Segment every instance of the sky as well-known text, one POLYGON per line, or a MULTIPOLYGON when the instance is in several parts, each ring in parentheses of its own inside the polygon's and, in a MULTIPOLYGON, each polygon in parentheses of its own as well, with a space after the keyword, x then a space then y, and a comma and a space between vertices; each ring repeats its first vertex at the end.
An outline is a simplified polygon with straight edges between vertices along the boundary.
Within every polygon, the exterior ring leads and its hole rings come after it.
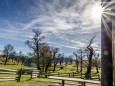
POLYGON ((94 4, 100 5, 96 2, 99 2, 99 0, 0 0, 0 50, 3 50, 4 45, 9 44, 13 45, 14 46, 16 51, 22 51, 25 53, 29 52, 30 51, 27 45, 25 45, 25 41, 31 39, 33 35, 32 30, 33 29, 39 29, 45 37, 44 42, 46 42, 51 46, 57 47, 60 48, 60 52, 67 54, 72 54, 72 52, 79 48, 86 47, 86 46, 91 38, 96 35, 96 37, 92 46, 95 48, 100 46, 100 36, 101 38, 100 31, 100 21, 101 21, 99 17, 96 17, 94 16, 99 14, 97 13, 92 11, 92 8, 96 5, 94 4))

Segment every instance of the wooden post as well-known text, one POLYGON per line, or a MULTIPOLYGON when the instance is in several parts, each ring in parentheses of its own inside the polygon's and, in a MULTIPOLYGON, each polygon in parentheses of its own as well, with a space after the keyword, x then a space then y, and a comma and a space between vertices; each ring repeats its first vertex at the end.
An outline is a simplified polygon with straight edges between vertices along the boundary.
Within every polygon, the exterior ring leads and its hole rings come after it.
POLYGON ((58 73, 58 77, 60 75, 59 71, 58 73))
POLYGON ((82 77, 82 70, 81 72, 81 79, 82 77))
MULTIPOLYGON (((112 20, 109 21, 109 22, 106 20, 108 19, 102 16, 103 20, 101 22, 101 86, 113 86, 113 73, 112 58, 112 20), (105 21, 106 25, 104 23, 105 21)), ((105 5, 104 6, 110 2, 112 0, 101 0, 102 2, 102 7, 103 5, 104 3, 105 5)), ((106 15, 110 18, 111 20, 111 16, 106 15)))
POLYGON ((62 86, 66 85, 65 84, 65 80, 62 80, 62 86))
MULTIPOLYGON (((112 51, 113 55, 113 67, 114 71, 113 69, 114 82, 115 84, 115 16, 113 16, 112 19, 112 39, 113 43, 112 41, 113 45, 113 53, 112 51)), ((112 12, 115 13, 115 9, 113 9, 112 12)), ((114 4, 115 6, 115 3, 114 4)))
POLYGON ((30 79, 32 79, 32 71, 33 73, 32 69, 30 73, 31 73, 31 75, 30 79))
POLYGON ((81 86, 81 84, 76 85, 79 86, 81 86))
POLYGON ((69 72, 69 79, 71 77, 69 72))
POLYGON ((81 82, 81 86, 85 86, 85 82, 81 82))
POLYGON ((17 82, 20 82, 20 80, 22 73, 22 67, 18 72, 18 77, 17 82))
POLYGON ((74 71, 73 73, 73 78, 74 76, 74 71))

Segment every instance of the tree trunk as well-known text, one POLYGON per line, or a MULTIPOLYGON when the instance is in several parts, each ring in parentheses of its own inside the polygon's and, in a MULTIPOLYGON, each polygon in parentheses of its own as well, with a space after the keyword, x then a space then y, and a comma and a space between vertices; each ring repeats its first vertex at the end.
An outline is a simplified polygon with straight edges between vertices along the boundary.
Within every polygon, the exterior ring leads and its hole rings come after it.
POLYGON ((59 60, 55 58, 54 61, 54 66, 53 71, 55 71, 58 61, 59 60))
POLYGON ((57 64, 56 62, 54 65, 54 67, 53 71, 55 71, 57 64))
POLYGON ((19 60, 18 58, 17 65, 19 64, 19 60))
POLYGON ((44 58, 45 58, 43 54, 42 57, 43 55, 42 60, 43 72, 45 67, 45 62, 44 58))
POLYGON ((52 60, 53 59, 49 60, 47 64, 46 65, 45 71, 46 73, 51 64, 52 60))
POLYGON ((4 65, 6 65, 8 59, 7 55, 5 61, 4 65))
POLYGON ((62 62, 60 60, 60 66, 62 66, 62 62))
POLYGON ((93 50, 94 49, 90 48, 90 52, 89 56, 88 61, 87 71, 85 77, 86 78, 90 79, 91 77, 91 72, 92 62, 93 50))
POLYGON ((79 71, 79 64, 80 63, 76 62, 77 72, 79 71))
POLYGON ((98 66, 97 64, 96 67, 96 73, 99 73, 98 66))
POLYGON ((37 61, 37 69, 40 70, 41 70, 39 63, 39 58, 37 61))
POLYGON ((83 63, 81 58, 81 67, 80 72, 82 72, 82 63, 83 63))

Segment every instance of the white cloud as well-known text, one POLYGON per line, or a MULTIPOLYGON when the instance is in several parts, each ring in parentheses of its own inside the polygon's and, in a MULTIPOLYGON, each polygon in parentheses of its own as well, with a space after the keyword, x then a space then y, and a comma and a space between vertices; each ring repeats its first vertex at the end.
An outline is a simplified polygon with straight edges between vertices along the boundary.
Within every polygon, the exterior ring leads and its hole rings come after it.
MULTIPOLYGON (((20 21, 14 22, 6 21, 5 23, 7 24, 4 30, 3 28, 0 33, 0 38, 16 40, 25 42, 28 39, 32 38, 33 34, 31 31, 33 29, 40 29, 46 37, 46 41, 47 41, 51 44, 57 45, 57 47, 59 46, 70 48, 75 48, 82 47, 86 46, 87 39, 90 39, 96 32, 100 33, 100 22, 98 21, 96 21, 90 18, 90 8, 89 8, 95 0, 89 0, 91 1, 83 0, 52 0, 52 2, 50 3, 44 0, 38 0, 39 2, 38 4, 36 1, 35 6, 30 6, 30 7, 26 15, 29 15, 28 20, 31 20, 25 23, 19 22, 20 21), (30 17, 32 18, 29 18, 30 17)), ((97 46, 97 44, 94 44, 94 46, 97 46)), ((95 41, 99 41, 101 40, 97 40, 95 41)))

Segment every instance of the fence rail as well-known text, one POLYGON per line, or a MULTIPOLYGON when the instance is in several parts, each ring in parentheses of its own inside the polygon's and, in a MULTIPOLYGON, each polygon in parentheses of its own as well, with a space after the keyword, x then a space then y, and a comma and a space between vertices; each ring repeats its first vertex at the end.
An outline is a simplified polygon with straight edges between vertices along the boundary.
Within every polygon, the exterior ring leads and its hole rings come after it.
MULTIPOLYGON (((58 76, 63 77, 76 78, 80 78, 84 79, 85 78, 85 74, 80 72, 79 73, 77 72, 65 73, 61 73, 57 72, 59 73, 55 72, 54 73, 52 72, 53 73, 49 72, 48 71, 47 76, 58 76)), ((101 77, 99 73, 97 74, 91 74, 91 78, 90 79, 96 80, 100 80, 100 76, 101 77)))
POLYGON ((18 70, 14 70, 8 69, 0 68, 0 74, 4 74, 5 75, 0 77, 0 81, 9 81, 16 80, 18 83, 19 79, 19 76, 18 75, 19 71, 18 70), (3 77, 6 76, 8 77, 3 77), (11 75, 12 75, 12 76, 11 77, 11 75))

